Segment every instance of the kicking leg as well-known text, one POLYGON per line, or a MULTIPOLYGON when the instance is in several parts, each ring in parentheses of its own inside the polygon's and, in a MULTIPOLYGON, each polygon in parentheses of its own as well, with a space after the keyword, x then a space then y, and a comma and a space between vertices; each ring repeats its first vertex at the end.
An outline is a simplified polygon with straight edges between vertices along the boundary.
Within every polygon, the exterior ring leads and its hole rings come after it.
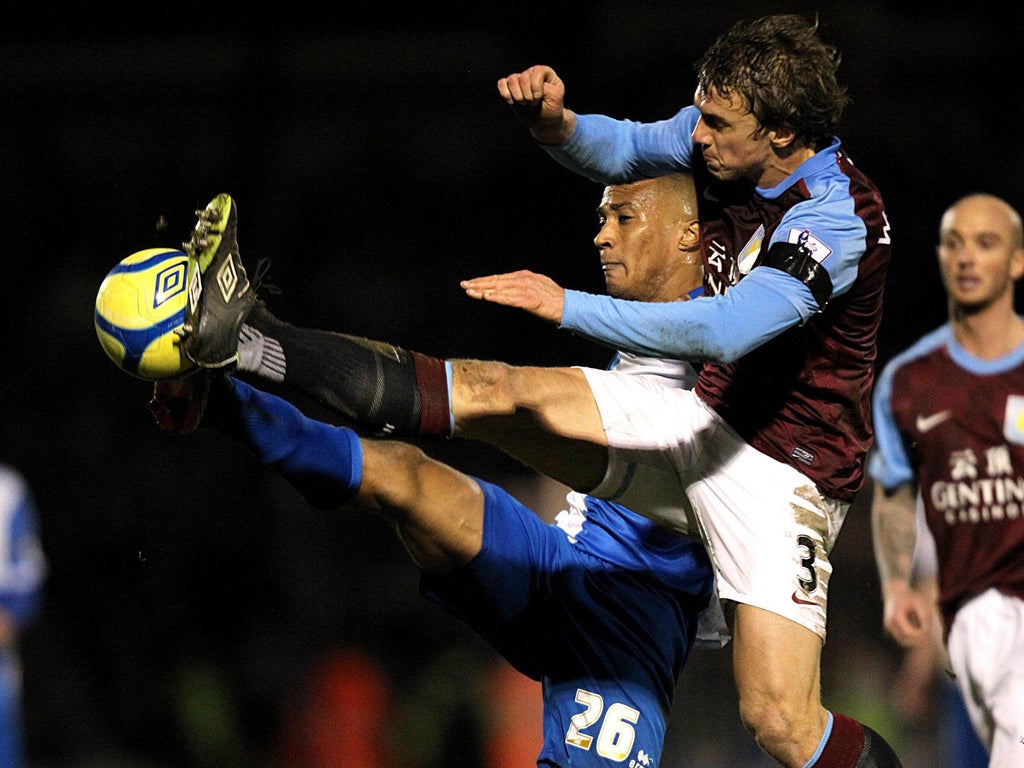
POLYGON ((445 361, 401 349, 385 343, 328 331, 297 327, 279 320, 264 307, 257 304, 241 329, 237 370, 283 384, 314 398, 350 422, 380 434, 402 436, 449 435, 451 428, 445 361))
POLYGON ((500 363, 471 360, 445 361, 375 341, 327 331, 301 328, 282 322, 261 306, 255 307, 242 330, 238 369, 296 388, 313 397, 352 422, 383 434, 401 436, 460 436, 489 443, 535 469, 575 489, 585 491, 595 487, 603 477, 608 458, 601 417, 584 375, 579 369, 520 367, 500 363))
POLYGON ((452 364, 452 400, 456 435, 492 444, 542 473, 584 493, 598 486, 605 475, 608 459, 607 442, 600 413, 586 378, 580 369, 520 367, 497 362, 455 360, 452 364))
POLYGON ((189 301, 182 344, 187 355, 204 368, 232 368, 287 385, 314 397, 349 421, 382 435, 409 436, 448 436, 454 432, 490 443, 573 488, 586 491, 600 483, 607 460, 601 419, 582 374, 572 369, 519 369, 501 364, 460 361, 455 364, 379 342, 332 332, 298 328, 277 320, 256 298, 259 279, 248 280, 239 252, 237 206, 229 195, 219 195, 199 213, 199 220, 186 247, 189 254, 189 301))

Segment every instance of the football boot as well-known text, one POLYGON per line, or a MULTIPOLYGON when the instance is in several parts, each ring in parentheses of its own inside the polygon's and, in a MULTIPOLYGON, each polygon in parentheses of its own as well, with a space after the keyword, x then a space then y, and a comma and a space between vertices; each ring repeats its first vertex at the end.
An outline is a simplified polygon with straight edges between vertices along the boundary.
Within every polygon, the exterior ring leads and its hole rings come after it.
POLYGON ((206 368, 223 368, 236 365, 238 357, 238 342, 242 324, 256 303, 256 292, 241 261, 237 241, 237 206, 229 194, 219 194, 204 209, 196 211, 198 219, 189 241, 182 245, 188 256, 188 293, 180 345, 186 356, 199 366, 206 368))

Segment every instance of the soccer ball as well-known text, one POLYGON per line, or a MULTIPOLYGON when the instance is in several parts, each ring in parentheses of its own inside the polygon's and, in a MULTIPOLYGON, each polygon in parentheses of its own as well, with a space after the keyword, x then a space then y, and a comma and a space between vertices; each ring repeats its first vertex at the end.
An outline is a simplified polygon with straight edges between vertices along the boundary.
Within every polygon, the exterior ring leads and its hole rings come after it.
POLYGON ((149 248, 132 254, 121 261, 109 272, 100 285, 95 302, 94 324, 101 346, 113 362, 124 371, 136 377, 152 381, 182 377, 195 367, 179 348, 177 331, 182 328, 185 313, 188 257, 183 251, 164 248, 149 248))

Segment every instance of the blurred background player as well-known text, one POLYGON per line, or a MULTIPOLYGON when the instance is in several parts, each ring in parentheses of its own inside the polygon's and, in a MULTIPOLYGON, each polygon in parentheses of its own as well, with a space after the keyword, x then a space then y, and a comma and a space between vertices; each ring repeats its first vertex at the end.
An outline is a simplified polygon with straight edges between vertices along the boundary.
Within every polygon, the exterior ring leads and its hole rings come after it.
MULTIPOLYGON (((187 431, 199 421, 243 442, 265 463, 278 468, 316 507, 333 508, 348 502, 388 518, 422 572, 422 593, 467 622, 524 674, 544 682, 544 744, 539 763, 560 766, 612 766, 628 760, 657 766, 663 748, 666 719, 678 676, 696 636, 699 615, 713 599, 713 575, 700 541, 681 536, 615 504, 570 492, 567 507, 548 525, 501 489, 426 457, 420 449, 402 443, 358 438, 353 431, 309 420, 290 404, 229 377, 215 377, 204 412, 195 389, 209 382, 206 371, 174 385, 157 385, 154 403, 158 423, 172 431, 187 431)), ((601 227, 595 239, 609 292, 659 301, 686 300, 702 291, 693 182, 686 174, 605 188, 599 208, 601 227)), ((261 361, 269 357, 280 380, 331 404, 344 401, 353 347, 365 349, 349 336, 288 326, 257 305, 242 328, 209 286, 203 287, 199 310, 189 319, 197 349, 218 363, 234 355, 233 348, 222 348, 214 332, 220 326, 242 335, 236 372, 265 373, 261 361)), ((237 251, 237 213, 233 200, 222 194, 203 212, 191 246, 202 275, 245 274, 237 251)), ((684 361, 649 359, 623 354, 612 365, 657 387, 692 386, 696 371, 684 361)), ((717 646, 723 642, 712 620, 706 640, 717 646)), ((233 294, 251 296, 251 287, 233 294)))
POLYGON ((39 539, 37 510, 34 498, 25 479, 19 471, 7 464, 0 464, 0 766, 7 768, 21 768, 28 764, 24 745, 22 715, 22 679, 19 643, 22 635, 41 607, 47 564, 39 539))
POLYGON ((937 251, 939 269, 948 298, 948 322, 925 336, 885 366, 874 396, 877 448, 869 467, 875 484, 872 516, 877 560, 883 592, 885 630, 907 648, 928 640, 933 628, 934 605, 928 596, 912 588, 910 572, 916 538, 915 505, 919 494, 934 542, 938 567, 938 595, 949 662, 976 731, 990 753, 990 767, 1001 768, 1024 765, 1024 493, 1024 320, 1014 309, 1014 286, 1024 273, 1024 238, 1020 214, 1002 199, 986 194, 972 194, 958 200, 942 214, 937 251))

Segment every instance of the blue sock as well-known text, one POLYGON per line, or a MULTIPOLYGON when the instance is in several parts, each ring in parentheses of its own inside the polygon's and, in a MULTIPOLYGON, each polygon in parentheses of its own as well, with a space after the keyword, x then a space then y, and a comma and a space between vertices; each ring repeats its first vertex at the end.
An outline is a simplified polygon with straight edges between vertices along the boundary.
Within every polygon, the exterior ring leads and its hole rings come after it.
POLYGON ((296 407, 282 398, 261 391, 232 377, 221 377, 222 385, 213 392, 207 409, 209 417, 203 423, 237 440, 252 450, 260 462, 273 467, 300 492, 309 503, 321 510, 339 507, 354 496, 362 480, 362 449, 358 434, 346 427, 337 427, 308 418, 296 407))

